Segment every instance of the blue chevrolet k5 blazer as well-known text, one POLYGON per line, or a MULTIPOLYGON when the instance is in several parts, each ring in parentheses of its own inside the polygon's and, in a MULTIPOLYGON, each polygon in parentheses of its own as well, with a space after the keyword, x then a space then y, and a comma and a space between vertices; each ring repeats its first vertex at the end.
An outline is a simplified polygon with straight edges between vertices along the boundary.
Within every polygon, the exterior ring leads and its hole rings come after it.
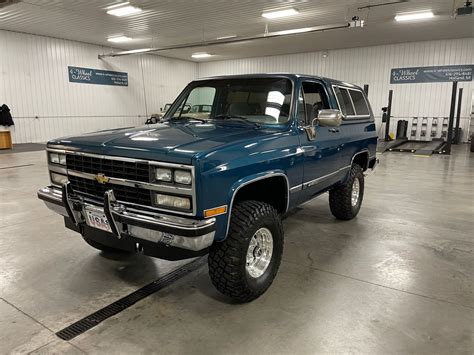
POLYGON ((38 196, 51 209, 64 217, 66 227, 80 233, 89 245, 106 252, 138 252, 168 260, 184 259, 209 254, 208 261, 211 280, 218 290, 240 302, 248 302, 260 296, 271 284, 278 270, 283 250, 282 216, 299 205, 327 191, 332 214, 338 219, 349 220, 358 214, 364 195, 364 171, 375 168, 377 135, 372 111, 364 91, 358 86, 322 77, 288 74, 256 74, 208 78, 193 81, 186 87, 167 111, 161 122, 141 127, 116 129, 51 140, 46 146, 51 185, 38 190, 38 196))

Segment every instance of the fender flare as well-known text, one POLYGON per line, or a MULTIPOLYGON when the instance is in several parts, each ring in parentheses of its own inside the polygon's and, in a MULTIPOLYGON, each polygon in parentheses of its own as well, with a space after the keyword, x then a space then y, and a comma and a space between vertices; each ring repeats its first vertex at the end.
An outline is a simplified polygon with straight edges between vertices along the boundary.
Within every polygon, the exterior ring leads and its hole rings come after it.
POLYGON ((365 170, 364 171, 368 169, 368 165, 370 161, 370 153, 368 148, 365 148, 355 153, 354 154, 351 159, 351 163, 346 167, 349 168, 349 171, 346 172, 341 182, 344 183, 346 182, 348 178, 350 173, 350 169, 352 167, 355 157, 361 154, 367 154, 368 161, 367 162, 367 166, 365 170))
MULTIPOLYGON (((361 154, 367 154, 367 166, 370 160, 370 153, 368 149, 366 148, 361 150, 360 151, 355 153, 352 157, 350 166, 352 166, 354 161, 355 157, 361 154)), ((368 166, 364 169, 367 170, 368 166)))
POLYGON ((271 170, 251 175, 244 177, 236 181, 231 187, 229 195, 230 201, 229 208, 227 216, 227 222, 225 238, 227 238, 230 226, 230 220, 232 213, 234 199, 238 192, 241 188, 250 184, 254 182, 274 177, 284 177, 286 185, 287 194, 286 199, 286 205, 285 212, 288 212, 290 192, 288 176, 286 174, 283 170, 271 170))

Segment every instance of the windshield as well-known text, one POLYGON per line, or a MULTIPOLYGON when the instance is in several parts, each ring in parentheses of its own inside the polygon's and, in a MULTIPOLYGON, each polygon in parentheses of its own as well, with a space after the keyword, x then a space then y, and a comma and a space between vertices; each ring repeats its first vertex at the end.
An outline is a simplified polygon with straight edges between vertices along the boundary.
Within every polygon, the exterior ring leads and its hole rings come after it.
POLYGON ((220 79, 198 82, 190 86, 183 97, 167 115, 168 118, 179 119, 189 119, 206 120, 210 119, 221 120, 245 120, 250 123, 269 124, 280 124, 288 122, 292 92, 292 85, 290 79, 278 78, 251 78, 249 79, 220 79))

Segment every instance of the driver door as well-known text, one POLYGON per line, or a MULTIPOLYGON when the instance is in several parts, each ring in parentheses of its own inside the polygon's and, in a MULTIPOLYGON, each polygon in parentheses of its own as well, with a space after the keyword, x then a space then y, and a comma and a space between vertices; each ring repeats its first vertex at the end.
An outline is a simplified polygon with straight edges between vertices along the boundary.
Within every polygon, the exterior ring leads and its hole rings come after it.
POLYGON ((298 102, 298 112, 299 134, 301 147, 304 153, 304 173, 302 191, 303 200, 311 198, 336 182, 338 177, 335 173, 338 169, 338 159, 340 159, 340 135, 338 127, 322 127, 318 125, 316 121, 319 110, 330 108, 327 94, 323 85, 316 81, 305 81, 302 84, 298 102), (315 125, 315 137, 310 136, 307 131, 313 125, 315 125))

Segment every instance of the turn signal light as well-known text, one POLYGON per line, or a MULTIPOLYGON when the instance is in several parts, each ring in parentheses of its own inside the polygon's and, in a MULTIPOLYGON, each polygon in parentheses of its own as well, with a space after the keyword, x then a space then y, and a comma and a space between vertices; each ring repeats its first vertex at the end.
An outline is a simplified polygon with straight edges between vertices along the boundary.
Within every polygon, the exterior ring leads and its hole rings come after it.
POLYGON ((227 212, 227 205, 225 205, 223 206, 218 207, 211 209, 205 210, 204 213, 204 217, 207 218, 219 215, 224 214, 227 212))

